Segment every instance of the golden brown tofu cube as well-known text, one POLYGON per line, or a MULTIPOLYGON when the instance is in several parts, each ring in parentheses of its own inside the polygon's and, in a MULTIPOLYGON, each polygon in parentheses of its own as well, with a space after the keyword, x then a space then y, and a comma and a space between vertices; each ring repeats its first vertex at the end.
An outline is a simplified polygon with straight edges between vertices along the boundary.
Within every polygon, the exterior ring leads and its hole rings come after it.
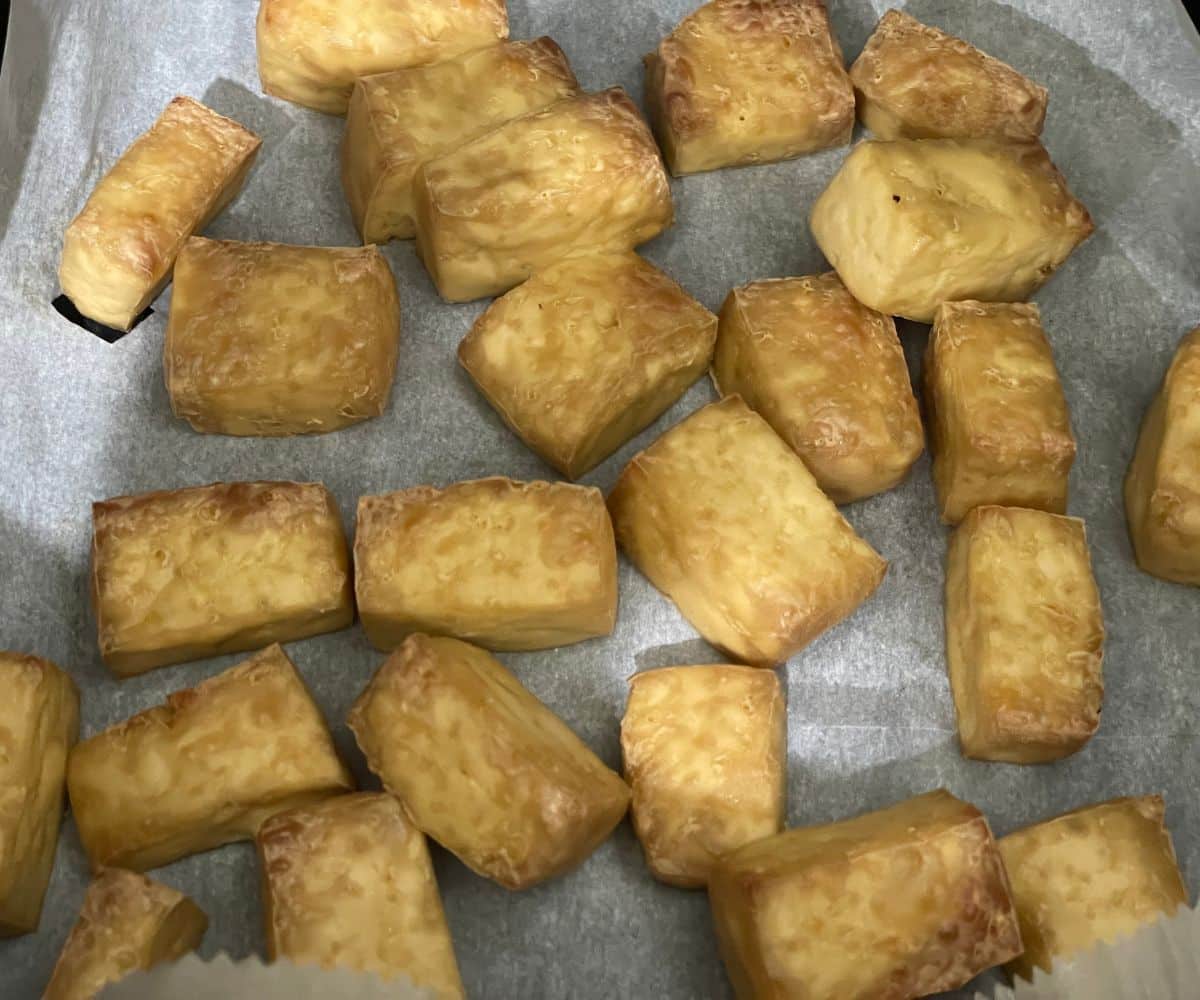
POLYGON ((850 527, 789 446, 737 396, 730 396, 691 415, 634 458, 623 471, 608 500, 618 542, 630 559, 710 643, 755 666, 772 666, 783 661, 851 613, 876 590, 886 571, 886 562, 850 527))
POLYGON ((92 589, 102 658, 114 673, 124 678, 160 666, 261 647, 273 642, 290 641, 350 626, 353 619, 352 582, 347 544, 336 503, 323 485, 310 483, 224 483, 113 499, 93 504, 92 589))
POLYGON ((265 819, 279 811, 352 789, 351 777, 337 755, 328 729, 302 678, 281 648, 275 644, 254 657, 187 690, 174 692, 163 704, 147 710, 78 744, 69 756, 67 777, 71 806, 83 846, 95 870, 108 864, 143 871, 234 841, 252 839, 265 819))
POLYGON ((442 297, 449 301, 465 301, 501 293, 527 279, 534 272, 571 256, 628 250, 652 238, 674 221, 670 186, 655 141, 633 102, 620 88, 565 99, 541 111, 519 117, 421 166, 413 183, 418 252, 442 297))
POLYGON ((986 54, 965 41, 919 21, 900 10, 887 10, 849 73, 857 100, 859 120, 878 138, 1002 138, 1016 140, 1037 139, 1043 130, 1048 91, 1005 63, 986 54))
POLYGON ((627 811, 630 789, 577 736, 488 653, 461 640, 411 635, 382 666, 351 710, 349 723, 371 769, 403 804, 413 823, 475 871, 509 889, 523 889, 576 867, 604 841, 627 811))
POLYGON ((670 169, 675 176, 728 167, 788 159, 849 142, 854 122, 854 94, 822 0, 713 0, 688 15, 646 58, 645 95, 650 115, 670 169))
POLYGON ((905 1000, 959 987, 983 970, 1020 954, 1022 946, 1008 880, 986 819, 976 808, 941 789, 878 811, 828 825, 793 829, 742 848, 721 859, 712 870, 709 891, 721 952, 738 998, 803 998, 807 1000, 905 1000))
POLYGON ((413 199, 413 179, 420 165, 512 119, 578 93, 578 84, 563 52, 551 38, 542 37, 532 41, 507 42, 480 49, 434 64, 364 77, 354 82, 341 149, 341 178, 355 224, 365 243, 412 238, 416 233, 413 199))
POLYGON ((380 792, 335 797, 275 815, 263 825, 256 839, 263 877, 263 895, 268 959, 284 958, 301 965, 311 964, 372 972, 385 979, 404 974, 418 986, 433 989, 440 1000, 465 997, 424 835, 406 819, 399 801, 380 792))
POLYGON ((846 503, 887 490, 901 482, 923 450, 923 435, 917 403, 910 384, 906 362, 893 320, 858 303, 833 272, 819 276, 760 280, 731 290, 722 308, 712 377, 721 394, 738 394, 771 425, 804 462, 823 491, 837 503, 846 503))
POLYGON ((1133 460, 1125 481, 1124 493, 1129 529, 1138 565, 1146 572, 1167 580, 1200 586, 1200 464, 1195 457, 1200 454, 1200 326, 1183 338, 1161 387, 1144 420, 1133 460))
POLYGON ((461 363, 505 422, 521 439, 569 479, 581 477, 660 416, 702 374, 711 357, 717 329, 717 317, 689 296, 677 283, 632 252, 572 258, 538 272, 492 304, 476 322, 457 351, 461 363))
POLYGON ((1010 878, 1026 952, 1010 964, 1010 971, 1031 978, 1035 967, 1050 970, 1052 962, 1068 958, 1099 943, 1111 942, 1163 917, 1172 915, 1189 901, 1169 833, 1164 824, 1165 804, 1159 795, 1124 798, 1084 807, 1000 838, 999 847, 1010 878))
POLYGON ((977 759, 1023 763, 1049 762, 1076 752, 1090 739, 1099 725, 1103 688, 1102 673, 1103 617, 1082 520, 1034 510, 986 506, 973 509, 951 537, 946 571, 946 648, 963 754, 977 759))
POLYGON ((59 272, 60 287, 81 313, 101 323, 126 331, 169 281, 178 252, 188 237, 204 228, 239 193, 262 142, 257 135, 189 97, 175 97, 150 129, 131 145, 95 187, 83 209, 66 230, 59 272))
POLYGON ((400 311, 395 282, 387 262, 376 247, 336 248, 191 239, 178 256, 164 351, 166 383, 174 413, 202 433, 271 436, 329 432, 381 414, 386 406, 395 370, 400 336, 400 311))
POLYGON ((559 646, 609 634, 614 627, 617 607, 616 553, 612 527, 598 489, 561 483, 521 482, 495 477, 453 484, 443 489, 426 486, 360 499, 354 553, 357 600, 363 626, 377 649, 392 650, 411 632, 426 632, 456 636, 493 649, 522 650, 559 646))
POLYGON ((629 698, 620 730, 625 776, 632 790, 633 824, 652 874, 663 882, 686 888, 705 886, 716 859, 744 845, 780 832, 785 818, 786 776, 786 707, 776 674, 747 666, 674 666, 637 674, 631 679, 629 698))
POLYGON ((36 930, 53 864, 64 807, 63 797, 67 755, 79 735, 79 694, 70 676, 49 661, 15 652, 0 651, 0 810, 0 939, 36 930))
POLYGON ((1064 179, 1039 143, 990 140, 929 139, 925 140, 865 141, 857 144, 812 208, 810 223, 817 244, 855 298, 875 310, 929 324, 941 302, 973 299, 1003 302, 1023 301, 1039 288, 1094 228, 1086 208, 1070 194, 1064 179))

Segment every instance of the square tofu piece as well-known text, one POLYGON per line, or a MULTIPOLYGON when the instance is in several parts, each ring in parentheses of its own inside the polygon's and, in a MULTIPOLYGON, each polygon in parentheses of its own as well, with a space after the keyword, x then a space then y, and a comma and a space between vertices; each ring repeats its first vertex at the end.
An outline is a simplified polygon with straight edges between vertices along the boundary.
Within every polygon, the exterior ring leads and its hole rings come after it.
POLYGON ((757 281, 731 290, 722 307, 718 340, 711 372, 721 394, 738 394, 757 411, 803 460, 823 491, 837 503, 846 503, 890 489, 901 482, 923 450, 923 433, 903 351, 893 320, 858 303, 832 271, 825 275, 757 281))
POLYGON ((386 260, 376 247, 334 248, 208 240, 194 237, 186 243, 178 258, 164 350, 165 377, 173 411, 200 432, 237 435, 280 436, 331 431, 380 415, 386 406, 395 370, 400 334, 400 313, 395 281, 386 260))
POLYGON ((169 281, 177 254, 188 237, 205 227, 239 192, 262 143, 258 136, 189 97, 175 97, 150 129, 131 145, 95 187, 83 209, 66 230, 59 274, 61 288, 82 314, 111 327, 127 330, 169 281))
POLYGON ((776 674, 746 666, 674 666, 637 674, 630 680, 630 694, 620 730, 625 776, 632 790, 633 824, 652 874, 663 882, 686 888, 705 886, 716 859, 737 848, 781 831, 785 817, 786 777, 786 707, 776 674))
POLYGON ((957 988, 983 970, 1021 954, 1022 946, 1008 880, 986 819, 976 808, 941 789, 878 811, 830 825, 793 829, 742 848, 718 861, 710 878, 709 890, 721 952, 739 1000, 761 997, 802 997, 806 1000, 903 1000, 957 988))
POLYGON ((850 527, 789 446, 737 396, 729 396, 690 415, 634 458, 622 473, 608 500, 618 541, 628 556, 659 590, 671 598, 706 640, 752 666, 773 666, 785 660, 854 611, 879 586, 888 564, 850 527))
POLYGON ((1020 506, 1064 514, 1067 508, 1068 477, 1076 452, 1065 396, 1036 304, 997 304, 971 301, 942 303, 938 308, 927 348, 924 375, 926 399, 932 425, 933 474, 941 519, 955 525, 972 509, 982 505, 1020 506))
POLYGON ((78 737, 79 695, 69 675, 47 660, 14 652, 0 651, 0 784, 0 939, 36 931, 53 863, 64 806, 63 795, 67 756, 78 737))
POLYGON ((116 675, 126 677, 160 666, 233 652, 257 649, 274 642, 294 640, 346 627, 353 621, 352 583, 347 545, 336 503, 323 485, 309 483, 224 483, 113 499, 93 504, 92 589, 102 658, 116 675))
POLYGON ((407 820, 398 800, 379 792, 335 797, 275 815, 264 824, 256 838, 262 871, 267 952, 270 962, 282 957, 298 964, 372 972, 385 979, 404 974, 418 986, 434 990, 438 1000, 457 1000, 465 995, 424 835, 407 820))
POLYGON ((110 864, 142 871, 234 841, 253 839, 263 821, 276 812, 352 789, 352 779, 335 752, 330 733, 302 678, 281 648, 275 644, 249 660, 188 689, 172 693, 164 704, 151 708, 78 744, 69 756, 67 781, 72 810, 85 851, 95 870, 110 864))
POLYGON ((645 61, 646 102, 669 167, 675 175, 781 160, 849 143, 854 120, 854 94, 822 0, 713 0, 688 15, 645 61))
POLYGON ((987 506, 973 509, 951 537, 946 571, 946 650, 963 754, 977 759, 1023 763, 1049 762, 1078 751, 1098 728, 1103 690, 1102 674, 1103 618, 1082 521, 1041 511, 987 506))
POLYGON ((355 224, 365 243, 412 238, 416 233, 412 189, 418 166, 512 119, 576 94, 579 88, 565 56, 553 39, 542 37, 532 41, 507 42, 479 49, 443 62, 360 78, 354 83, 341 150, 341 178, 355 224))
POLYGON ((600 492, 594 488, 547 482, 522 483, 495 477, 454 484, 443 489, 426 486, 360 499, 354 555, 358 609, 368 636, 378 649, 393 650, 411 632, 426 632, 457 636, 493 649, 522 650, 560 646, 612 633, 617 607, 616 553, 612 527, 600 492))
POLYGON ((418 635, 410 636, 384 663, 350 712, 349 724, 372 770, 401 802, 414 824, 478 873, 512 890, 526 888, 576 867, 606 839, 629 807, 629 789, 617 774, 604 765, 572 731, 487 652, 459 640, 418 635))
POLYGON ((520 438, 569 479, 581 477, 660 416, 703 373, 711 357, 717 329, 717 317, 689 296, 677 283, 632 252, 572 258, 538 272, 492 304, 477 321, 459 347, 459 359, 493 407, 520 438))
POLYGON ((1053 961, 1067 959, 1102 942, 1110 943, 1164 917, 1170 916, 1189 901, 1169 833, 1164 824, 1165 803, 1159 795, 1122 798, 1078 809, 1000 838, 999 845, 1012 885, 1026 952, 1010 964, 1011 971, 1031 979, 1035 966, 1049 971, 1053 961))
POLYGON ((465 301, 499 294, 527 279, 535 271, 572 256, 628 250, 654 237, 674 221, 669 183, 654 139, 631 99, 619 88, 562 100, 543 110, 510 121, 419 168, 414 186, 418 252, 442 297, 449 301, 465 301))
POLYGON ((1095 228, 1085 207, 1071 195, 1063 178, 1039 143, 986 140, 929 139, 861 142, 852 151, 812 208, 810 223, 817 244, 855 298, 877 311, 929 324, 941 302, 973 299, 1004 302, 1025 301, 1095 228))

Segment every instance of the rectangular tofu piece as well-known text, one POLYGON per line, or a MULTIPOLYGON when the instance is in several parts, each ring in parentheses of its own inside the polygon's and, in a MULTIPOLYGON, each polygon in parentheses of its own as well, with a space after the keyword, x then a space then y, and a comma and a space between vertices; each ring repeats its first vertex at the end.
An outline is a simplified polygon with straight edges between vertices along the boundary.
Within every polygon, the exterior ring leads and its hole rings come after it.
POLYGON ((592 253, 628 250, 652 238, 674 222, 670 186, 655 141, 633 102, 620 88, 564 99, 541 111, 520 117, 420 166, 414 184, 418 252, 444 300, 465 301, 499 294, 527 279, 535 271, 566 258, 592 253))
POLYGON ((385 979, 406 975, 415 985, 433 990, 438 1000, 461 1000, 465 995, 425 838, 405 817, 399 801, 383 792, 339 796, 277 814, 264 823, 256 839, 263 880, 264 912, 268 960, 287 959, 297 964, 371 972, 385 979))
POLYGON ((225 483, 111 499, 93 505, 92 588, 101 655, 113 673, 122 678, 165 665, 263 647, 273 642, 290 641, 346 627, 353 621, 351 570, 340 514, 328 489, 316 483, 255 482, 225 483))
POLYGON ((621 731, 625 778, 631 788, 633 824, 652 874, 663 882, 685 888, 705 887, 712 867, 723 854, 782 830, 785 818, 786 780, 786 708, 779 680, 773 672, 733 665, 660 668, 633 675, 621 731))
POLYGON ((779 664, 851 613, 876 590, 888 565, 847 523, 795 453, 739 396, 729 396, 692 414, 636 456, 623 471, 608 500, 618 543, 631 560, 679 609, 706 640, 752 666, 779 664))
POLYGON ((165 378, 173 412, 199 432, 250 436, 281 436, 332 431, 383 414, 396 368, 400 334, 400 310, 395 281, 385 258, 376 247, 335 248, 209 240, 192 237, 178 256, 164 349, 165 378))
POLYGON ((505 423, 528 445, 569 479, 580 478, 659 417, 701 376, 711 357, 717 331, 717 318, 665 274, 631 252, 571 258, 541 270, 494 302, 478 319, 458 349, 459 360, 505 423))
POLYGON ((578 93, 579 87, 565 55, 553 39, 543 37, 530 41, 507 42, 480 49, 438 63, 363 77, 354 82, 341 149, 341 178, 353 219, 364 243, 379 243, 416 236, 412 181, 421 164, 483 134, 505 122, 578 93))
POLYGON ((305 683, 281 648, 274 644, 252 658, 191 688, 170 694, 165 703, 142 712, 76 745, 68 760, 67 778, 71 807, 83 846, 94 869, 110 865, 144 871, 233 841, 253 839, 264 819, 279 811, 353 789, 351 776, 337 756, 328 728, 305 683))
POLYGON ((892 319, 862 305, 852 297, 835 273, 758 281, 732 289, 722 307, 712 378, 721 394, 738 394, 757 411, 802 459, 822 490, 837 503, 848 503, 892 488, 902 481, 923 450, 923 431, 902 347, 892 319))
POLYGON ((353 707, 348 722, 372 770, 401 802, 413 823, 476 872, 511 890, 524 889, 576 867, 607 838, 627 810, 630 789, 557 717, 486 651, 461 641, 414 634, 387 659, 353 707))
POLYGON ((456 636, 492 649, 523 650, 556 647, 612 633, 617 607, 616 551, 612 528, 601 494, 596 488, 545 482, 521 482, 495 477, 453 484, 443 489, 425 486, 359 499, 354 555, 357 602, 364 629, 377 649, 392 650, 410 633, 423 632, 456 636))
POLYGON ((722 858, 714 868, 708 885, 720 949, 739 1000, 763 997, 802 997, 806 1000, 903 1000, 957 988, 985 969, 1021 954, 1022 945, 1008 880, 987 820, 979 810, 942 789, 830 825, 793 829, 742 848, 722 858))
POLYGON ((84 207, 66 229, 59 271, 60 287, 81 313, 110 327, 127 330, 170 280, 176 256, 188 237, 204 228, 240 191, 259 150, 261 139, 249 130, 188 97, 175 97, 148 131, 139 136, 97 184, 84 207))

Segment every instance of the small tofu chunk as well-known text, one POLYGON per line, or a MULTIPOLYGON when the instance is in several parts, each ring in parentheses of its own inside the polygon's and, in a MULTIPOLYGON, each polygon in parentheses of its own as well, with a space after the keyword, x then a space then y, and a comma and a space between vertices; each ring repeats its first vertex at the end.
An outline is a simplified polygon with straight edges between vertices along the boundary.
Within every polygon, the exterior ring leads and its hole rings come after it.
POLYGON ((746 666, 674 666, 636 674, 630 681, 630 695, 620 730, 625 776, 632 789, 632 820, 652 874, 663 882, 686 888, 705 886, 716 859, 737 848, 781 831, 785 817, 786 777, 786 707, 776 674, 746 666))
POLYGON ((422 486, 380 496, 364 496, 359 502, 354 554, 358 608, 367 635, 378 649, 393 650, 412 631, 458 636, 493 649, 521 650, 554 647, 609 634, 614 627, 617 607, 616 553, 612 527, 598 489, 561 483, 521 482, 495 477, 454 484, 444 489, 422 486))
POLYGON ((478 873, 510 889, 523 889, 576 867, 606 839, 628 808, 629 790, 620 777, 604 765, 571 730, 485 651, 455 639, 411 635, 379 670, 350 712, 349 724, 371 767, 389 791, 400 799, 414 824, 478 873))
POLYGON ((652 121, 672 173, 678 175, 791 158, 849 142, 854 121, 854 94, 822 0, 713 0, 688 15, 646 60, 645 94, 652 121))
POLYGON ((652 583, 672 600, 706 640, 752 666, 772 666, 785 660, 851 613, 879 586, 888 564, 850 527, 789 446, 737 396, 730 396, 691 415, 634 458, 623 471, 608 500, 619 545, 652 583))
POLYGON ((147 710, 80 743, 70 754, 67 777, 71 806, 82 844, 95 870, 108 864, 143 871, 226 843, 254 838, 263 820, 277 812, 352 789, 351 777, 335 752, 330 733, 302 678, 281 648, 275 644, 254 657, 189 689, 175 692, 163 704, 147 710))
POLYGON ((802 459, 823 491, 837 503, 846 503, 890 489, 902 481, 923 450, 923 433, 903 351, 892 319, 860 304, 850 295, 835 273, 816 276, 758 281, 731 290, 722 307, 718 340, 711 372, 721 394, 738 394, 757 411, 802 459))
POLYGON ((83 209, 66 230, 59 272, 60 287, 83 315, 111 327, 127 330, 170 280, 177 253, 189 236, 205 227, 239 192, 262 143, 258 136, 189 97, 175 97, 152 126, 131 145, 95 187, 83 209))
POLYGON ((308 483, 225 483, 111 499, 93 505, 92 589, 102 658, 117 676, 130 676, 160 666, 256 648, 278 641, 289 641, 347 627, 353 620, 352 582, 347 545, 336 503, 323 485, 308 483))
POLYGON ((420 166, 414 184, 418 252, 442 297, 449 301, 465 301, 501 293, 525 280, 535 271, 566 258, 587 254, 628 250, 652 238, 674 221, 669 183, 653 137, 632 101, 621 89, 615 88, 562 100, 544 110, 517 118, 420 166))
POLYGON ((903 1000, 957 988, 988 967, 1021 954, 1021 938, 1004 866, 985 817, 975 808, 941 789, 878 811, 828 825, 794 829, 741 848, 718 861, 708 883, 719 946, 739 1000, 761 997, 802 997, 806 1000, 903 1000))
POLYGON ((941 302, 973 299, 1004 302, 1023 301, 1039 288, 1094 228, 1086 208, 1069 192, 1064 179, 1039 143, 986 140, 929 139, 861 142, 855 147, 813 207, 809 224, 820 248, 855 298, 877 311, 929 324, 941 302))
POLYGON ((385 980, 403 974, 419 986, 433 990, 439 1000, 465 997, 425 838, 405 817, 399 801, 382 792, 338 796, 275 815, 263 824, 256 840, 262 869, 267 952, 270 961, 282 957, 300 965, 347 968, 375 973, 385 980))
POLYGON ((569 479, 581 477, 662 414, 703 372, 712 356, 718 320, 671 279, 632 252, 569 259, 538 272, 492 304, 477 321, 459 347, 459 359, 493 407, 520 438, 569 479))

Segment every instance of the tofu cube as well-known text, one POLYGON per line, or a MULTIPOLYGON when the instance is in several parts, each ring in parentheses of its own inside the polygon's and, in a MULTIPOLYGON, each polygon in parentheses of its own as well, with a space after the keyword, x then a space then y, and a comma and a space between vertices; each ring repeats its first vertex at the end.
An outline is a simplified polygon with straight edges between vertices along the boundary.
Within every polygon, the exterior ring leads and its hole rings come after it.
POLYGON ((712 378, 721 394, 739 394, 801 458, 823 491, 837 503, 848 503, 892 488, 902 481, 923 450, 923 433, 903 351, 893 320, 860 304, 852 297, 835 273, 758 281, 731 290, 722 308, 712 378))
POLYGON ((985 969, 1021 954, 1022 944, 1005 869, 985 817, 976 808, 941 789, 878 811, 828 825, 793 829, 742 848, 722 858, 713 869, 709 889, 720 949, 739 1000, 761 997, 802 997, 808 1000, 903 1000, 957 988, 985 969))
POLYGON ((786 780, 786 709, 779 680, 773 672, 742 666, 675 666, 636 674, 631 678, 629 698, 620 730, 625 776, 632 790, 632 821, 652 874, 661 881, 684 888, 704 887, 717 859, 737 848, 781 831, 785 818, 786 780))
POLYGON ((327 488, 317 483, 256 482, 224 483, 111 499, 93 505, 92 590, 102 658, 117 677, 127 677, 164 665, 260 648, 273 642, 294 640, 350 626, 354 616, 349 555, 339 512, 327 488))
POLYGON ((413 631, 458 636, 492 649, 523 650, 556 647, 612 633, 617 607, 616 551, 612 528, 601 494, 595 488, 544 482, 523 483, 497 477, 454 484, 443 489, 425 486, 360 499, 354 555, 358 607, 366 633, 377 649, 392 650, 413 631))
POLYGON ((205 227, 239 192, 262 144, 259 136, 189 97, 175 97, 149 130, 137 138, 97 184, 84 207, 66 229, 59 273, 60 287, 81 313, 102 324, 126 331, 169 281, 176 257, 187 238, 205 227))
POLYGON ((632 252, 571 258, 540 271, 496 301, 480 316, 458 349, 459 360, 500 416, 526 444, 569 479, 581 477, 656 419, 700 377, 711 358, 717 330, 717 318, 668 277, 632 252))
POLYGON ((418 635, 411 635, 384 663, 353 707, 348 721, 372 771, 379 776, 386 790, 399 798, 413 823, 476 872, 511 890, 524 889, 576 867, 607 838, 628 809, 629 789, 573 732, 486 651, 458 640, 418 635))
POLYGON ((626 466, 608 500, 618 543, 632 561, 709 642, 751 666, 775 666, 851 613, 876 590, 888 564, 847 523, 794 452, 739 396, 731 396, 701 409, 665 433, 626 466))
POLYGON ((645 61, 645 98, 670 170, 677 175, 792 158, 849 142, 854 122, 854 96, 823 0, 713 0, 688 15, 645 61))
POLYGON ((76 745, 68 760, 67 779, 71 807, 83 846, 94 870, 111 865, 143 871, 231 842, 252 839, 265 819, 279 811, 353 789, 351 777, 337 755, 328 729, 302 678, 281 648, 277 644, 190 689, 173 692, 163 704, 147 710, 76 745))

